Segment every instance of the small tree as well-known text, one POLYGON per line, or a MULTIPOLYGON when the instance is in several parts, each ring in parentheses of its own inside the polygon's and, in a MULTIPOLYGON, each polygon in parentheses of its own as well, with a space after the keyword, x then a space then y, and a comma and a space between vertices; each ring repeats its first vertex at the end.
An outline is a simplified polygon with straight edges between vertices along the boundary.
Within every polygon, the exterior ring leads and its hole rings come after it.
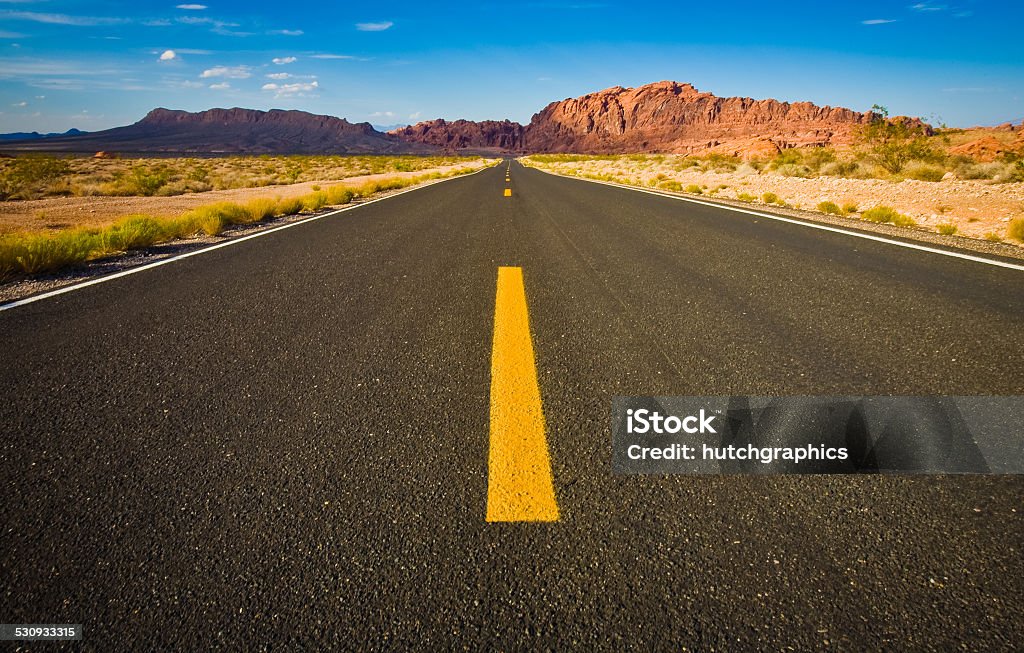
POLYGON ((907 163, 913 160, 933 160, 938 156, 929 142, 923 126, 904 118, 890 119, 888 109, 875 103, 872 107, 872 120, 860 129, 859 140, 866 147, 869 157, 891 174, 898 174, 907 163))

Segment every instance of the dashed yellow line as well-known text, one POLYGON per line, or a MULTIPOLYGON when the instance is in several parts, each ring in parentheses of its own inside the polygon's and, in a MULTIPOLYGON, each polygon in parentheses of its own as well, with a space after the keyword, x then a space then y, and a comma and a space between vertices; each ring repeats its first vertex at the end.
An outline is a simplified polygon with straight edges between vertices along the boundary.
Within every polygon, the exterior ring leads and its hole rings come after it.
POLYGON ((524 522, 557 521, 559 517, 545 432, 545 424, 531 338, 522 269, 518 267, 499 267, 498 272, 491 368, 490 419, 490 440, 486 521, 491 522, 524 522))
POLYGON ((510 197, 512 194, 511 188, 506 188, 504 191, 504 196, 506 197, 510 197))

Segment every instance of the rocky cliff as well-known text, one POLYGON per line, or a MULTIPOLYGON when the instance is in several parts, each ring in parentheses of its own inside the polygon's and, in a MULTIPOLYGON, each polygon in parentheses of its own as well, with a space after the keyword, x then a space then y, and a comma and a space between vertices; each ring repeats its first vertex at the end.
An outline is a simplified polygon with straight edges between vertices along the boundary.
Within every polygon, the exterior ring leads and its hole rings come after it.
POLYGON ((415 125, 393 133, 405 140, 458 149, 461 142, 472 142, 475 147, 499 147, 514 151, 599 153, 728 151, 743 154, 753 150, 763 153, 791 147, 847 144, 851 141, 855 127, 872 119, 872 114, 802 102, 793 103, 737 97, 721 98, 687 84, 665 81, 634 88, 617 87, 552 103, 537 113, 525 127, 505 121, 501 130, 481 129, 483 123, 434 121, 415 125))

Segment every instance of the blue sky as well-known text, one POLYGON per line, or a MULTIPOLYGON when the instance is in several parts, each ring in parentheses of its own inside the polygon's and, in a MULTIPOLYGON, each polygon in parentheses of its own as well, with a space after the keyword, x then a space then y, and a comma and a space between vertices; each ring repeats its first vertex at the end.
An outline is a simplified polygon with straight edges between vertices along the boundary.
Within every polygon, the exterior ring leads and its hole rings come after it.
POLYGON ((688 82, 718 95, 803 100, 863 110, 878 102, 894 113, 917 115, 936 122, 962 127, 1024 118, 1024 59, 1019 48, 1024 2, 973 0, 943 2, 883 1, 770 3, 766 2, 658 3, 576 1, 443 5, 433 3, 261 2, 198 0, 191 2, 147 2, 0 0, 0 131, 101 129, 135 122, 156 105, 195 111, 213 107, 294 108, 382 125, 403 124, 429 118, 510 119, 524 122, 549 102, 617 85, 632 86, 665 79, 688 82))

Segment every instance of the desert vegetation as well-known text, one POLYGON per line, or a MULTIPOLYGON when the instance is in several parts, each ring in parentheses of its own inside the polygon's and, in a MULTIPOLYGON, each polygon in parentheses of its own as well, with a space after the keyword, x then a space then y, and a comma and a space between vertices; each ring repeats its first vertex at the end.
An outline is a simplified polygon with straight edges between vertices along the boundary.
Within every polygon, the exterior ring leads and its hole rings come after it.
POLYGON ((798 208, 831 215, 928 230, 943 235, 960 235, 996 241, 1024 243, 1024 140, 1017 129, 939 129, 933 133, 915 121, 888 120, 883 107, 875 107, 880 118, 859 131, 853 144, 845 148, 819 147, 785 149, 770 157, 743 157, 713 152, 702 154, 643 154, 615 155, 547 154, 524 157, 524 163, 561 174, 670 191, 773 206, 798 208))
POLYGON ((338 184, 316 190, 303 196, 283 198, 255 198, 245 202, 218 202, 200 206, 174 218, 148 215, 129 215, 103 228, 73 228, 55 232, 18 232, 0 235, 0 281, 19 276, 51 272, 135 249, 145 248, 159 243, 205 235, 215 237, 231 226, 256 223, 272 218, 318 211, 324 207, 342 205, 386 191, 394 190, 428 181, 472 172, 476 169, 467 167, 413 176, 384 178, 357 184, 338 184))
POLYGON ((232 156, 213 158, 157 158, 135 159, 64 157, 40 155, 20 155, 14 158, 0 160, 0 200, 21 200, 68 196, 169 196, 217 190, 271 186, 316 181, 337 181, 356 176, 422 171, 438 167, 465 164, 476 157, 434 156, 232 156))

